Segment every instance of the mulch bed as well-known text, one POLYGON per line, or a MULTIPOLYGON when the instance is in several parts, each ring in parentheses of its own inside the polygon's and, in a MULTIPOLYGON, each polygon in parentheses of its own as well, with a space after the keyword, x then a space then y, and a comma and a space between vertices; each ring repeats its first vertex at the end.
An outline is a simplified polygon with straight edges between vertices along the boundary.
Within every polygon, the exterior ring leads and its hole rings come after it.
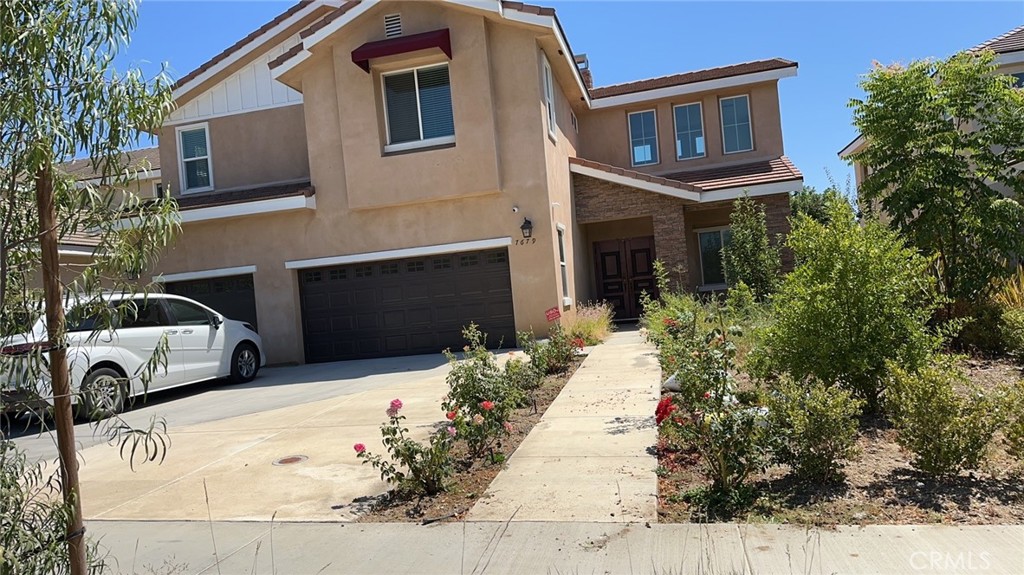
MULTIPOLYGON (((797 484, 788 477, 785 468, 774 467, 752 479, 758 494, 755 503, 745 511, 730 517, 712 517, 684 500, 683 493, 708 484, 699 471, 698 455, 690 451, 675 451, 663 441, 657 448, 659 460, 659 520, 663 522, 686 522, 727 520, 832 526, 842 524, 1024 524, 1024 465, 1010 457, 1002 447, 1002 438, 997 433, 981 469, 942 479, 931 479, 913 470, 910 464, 912 456, 895 442, 896 432, 881 421, 863 422, 858 445, 860 457, 846 465, 844 482, 833 485, 815 485, 797 484)), ((985 389, 1022 379, 1021 368, 1007 360, 968 359, 963 364, 973 382, 985 389)))
MULTIPOLYGON (((375 498, 366 498, 363 502, 367 512, 359 517, 358 522, 405 522, 430 523, 448 520, 459 521, 484 493, 503 465, 490 463, 486 458, 482 460, 470 460, 463 444, 457 443, 453 451, 457 464, 457 470, 447 491, 433 496, 410 496, 394 492, 390 492, 375 498)), ((510 420, 514 427, 513 433, 503 439, 495 451, 501 453, 506 461, 538 422, 582 362, 581 357, 564 373, 547 376, 538 388, 530 393, 531 405, 515 410, 510 420)))

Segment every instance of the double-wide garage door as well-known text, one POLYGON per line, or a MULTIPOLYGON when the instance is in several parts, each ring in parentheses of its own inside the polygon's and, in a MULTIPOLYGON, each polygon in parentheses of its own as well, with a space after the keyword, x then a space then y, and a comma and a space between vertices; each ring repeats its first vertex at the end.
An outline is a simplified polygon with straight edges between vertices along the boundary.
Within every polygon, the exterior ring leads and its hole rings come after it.
POLYGON ((464 326, 475 323, 488 335, 488 346, 514 345, 514 319, 507 248, 301 270, 299 274, 306 362, 317 362, 430 353, 438 353, 446 348, 461 349, 465 343, 460 332, 464 326))

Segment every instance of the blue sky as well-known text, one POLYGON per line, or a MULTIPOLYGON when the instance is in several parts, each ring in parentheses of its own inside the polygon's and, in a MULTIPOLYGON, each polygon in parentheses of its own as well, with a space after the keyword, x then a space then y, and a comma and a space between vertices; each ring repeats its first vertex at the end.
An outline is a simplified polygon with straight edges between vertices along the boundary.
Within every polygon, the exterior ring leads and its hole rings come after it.
MULTIPOLYGON (((851 170, 835 154, 854 137, 847 101, 860 95, 859 76, 869 70, 873 60, 887 63, 950 55, 1024 24, 1024 2, 731 2, 673 2, 555 1, 529 0, 533 3, 555 7, 574 51, 588 54, 597 86, 777 56, 800 62, 798 76, 779 82, 786 153, 805 174, 805 182, 821 190, 828 185, 827 168, 841 185, 851 170)), ((150 74, 166 61, 174 78, 184 75, 290 6, 292 2, 260 1, 209 2, 142 0, 138 29, 121 62, 136 64, 150 74)))

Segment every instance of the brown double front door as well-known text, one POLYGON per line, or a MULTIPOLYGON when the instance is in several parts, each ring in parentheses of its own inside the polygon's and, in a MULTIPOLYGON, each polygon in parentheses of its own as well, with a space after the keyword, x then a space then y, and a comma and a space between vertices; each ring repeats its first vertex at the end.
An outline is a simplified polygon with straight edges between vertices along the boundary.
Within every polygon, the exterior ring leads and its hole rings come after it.
POLYGON ((641 293, 645 292, 654 297, 658 296, 653 266, 655 259, 655 247, 653 235, 626 239, 607 240, 594 243, 598 298, 608 302, 613 308, 617 320, 638 318, 642 310, 640 303, 641 293))

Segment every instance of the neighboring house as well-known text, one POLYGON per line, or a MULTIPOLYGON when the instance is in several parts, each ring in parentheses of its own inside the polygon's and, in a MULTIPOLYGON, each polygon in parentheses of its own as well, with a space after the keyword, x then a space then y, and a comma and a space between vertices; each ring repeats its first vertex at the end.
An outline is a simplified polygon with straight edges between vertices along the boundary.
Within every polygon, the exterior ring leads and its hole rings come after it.
MULTIPOLYGON (((137 180, 131 187, 132 191, 142 198, 152 198, 163 194, 162 190, 159 149, 154 147, 126 151, 126 165, 137 174, 137 180)), ((81 268, 91 263, 95 249, 100 243, 99 237, 84 230, 63 235, 59 248, 59 255, 61 263, 61 275, 68 282, 80 273, 81 268)), ((88 159, 77 159, 57 165, 57 169, 73 177, 78 181, 101 184, 101 175, 96 173, 88 159)))
MULTIPOLYGON (((995 63, 997 67, 997 73, 1015 77, 1017 87, 1024 88, 1024 26, 1020 26, 1002 35, 984 42, 970 49, 969 52, 978 52, 989 50, 995 53, 995 63)), ((867 145, 867 141, 862 135, 858 136, 838 153, 839 157, 847 160, 853 154, 861 150, 867 145)), ((853 163, 855 182, 858 188, 870 171, 860 163, 853 163)))
POLYGON ((789 193, 802 188, 802 175, 784 155, 777 81, 797 74, 796 62, 772 59, 593 89, 587 58, 574 55, 552 9, 500 1, 392 2, 301 2, 179 80, 173 90, 178 107, 159 132, 164 184, 180 204, 183 232, 152 273, 171 290, 258 325, 271 363, 312 362, 421 353, 462 346, 461 327, 476 321, 494 344, 514 345, 516 330, 547 331, 547 311, 571 317, 578 301, 608 299, 620 319, 638 317, 640 292, 655 290, 652 263, 665 260, 681 287, 707 291, 724 286, 719 250, 727 237, 731 202, 745 192, 766 205, 771 233, 788 232, 789 193))

